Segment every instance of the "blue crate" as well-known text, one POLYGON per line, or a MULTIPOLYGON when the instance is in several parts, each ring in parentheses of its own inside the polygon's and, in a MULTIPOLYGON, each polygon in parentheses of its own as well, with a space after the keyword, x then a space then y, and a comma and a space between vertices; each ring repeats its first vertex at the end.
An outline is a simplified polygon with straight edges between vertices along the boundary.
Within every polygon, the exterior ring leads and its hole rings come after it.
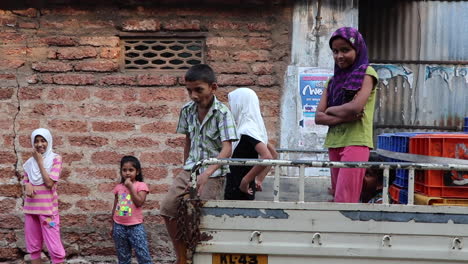
POLYGON ((407 204, 408 202, 408 193, 406 189, 401 189, 399 193, 399 203, 402 204, 407 204))

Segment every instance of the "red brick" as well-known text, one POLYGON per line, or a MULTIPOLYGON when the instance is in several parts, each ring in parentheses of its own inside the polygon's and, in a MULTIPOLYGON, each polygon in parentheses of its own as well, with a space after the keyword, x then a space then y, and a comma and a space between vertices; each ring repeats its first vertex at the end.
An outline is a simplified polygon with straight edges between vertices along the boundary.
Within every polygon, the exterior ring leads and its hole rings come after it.
POLYGON ((61 153, 62 159, 63 157, 63 162, 66 163, 71 164, 73 162, 77 161, 81 161, 83 157, 83 154, 81 153, 61 153))
POLYGON ((246 47, 247 43, 243 38, 231 37, 211 37, 206 39, 206 45, 210 48, 242 48, 246 47))
POLYGON ((125 115, 128 116, 133 116, 151 118, 161 118, 163 117, 169 113, 167 105, 153 106, 149 106, 145 107, 141 105, 129 105, 125 110, 125 115))
POLYGON ((0 48, 0 53, 3 53, 4 55, 15 56, 25 56, 30 54, 31 52, 31 48, 24 46, 26 47, 22 47, 12 46, 14 47, 9 46, 7 47, 0 48))
POLYGON ((119 57, 121 50, 120 48, 101 48, 99 52, 99 56, 100 58, 111 59, 115 59, 119 57))
MULTIPOLYGON (((148 199, 147 199, 143 207, 144 210, 159 210, 160 208, 160 206, 159 201, 148 199)), ((155 221, 148 221, 148 219, 149 218, 145 217, 145 222, 150 223, 155 223, 155 221)))
MULTIPOLYGON (((114 183, 107 183, 99 184, 98 187, 98 191, 102 193, 108 193, 112 192, 112 191, 116 185, 116 183, 112 182, 114 183)), ((113 164, 119 164, 120 160, 116 163, 113 164)))
POLYGON ((117 116, 121 115, 121 108, 122 107, 113 105, 93 104, 86 104, 85 106, 84 104, 85 112, 86 116, 94 117, 98 117, 105 116, 105 117, 110 116, 117 116))
POLYGON ((119 132, 130 131, 134 130, 134 124, 128 122, 118 121, 113 121, 111 122, 93 122, 92 125, 93 131, 104 132, 119 132))
POLYGON ((159 180, 164 179, 167 177, 168 173, 167 169, 163 167, 144 167, 143 169, 143 173, 144 179, 159 180))
POLYGON ((15 152, 5 151, 0 151, 0 164, 8 164, 15 163, 17 159, 14 153, 15 152))
POLYGON ((24 100, 38 100, 42 98, 42 95, 44 88, 40 87, 28 86, 30 87, 20 87, 19 92, 19 99, 24 100))
POLYGON ((38 105, 34 105, 32 109, 32 113, 35 114, 46 116, 53 116, 62 114, 64 109, 65 109, 65 106, 61 104, 36 104, 38 105))
POLYGON ((5 17, 6 16, 1 16, 0 19, 0 26, 10 27, 13 28, 17 26, 17 17, 13 16, 5 17))
POLYGON ((200 31, 200 21, 198 20, 185 21, 181 20, 171 20, 169 21, 164 23, 163 28, 164 30, 171 31, 200 31))
POLYGON ((0 88, 0 100, 12 99, 10 98, 12 97, 14 92, 13 88, 0 88))
POLYGON ((32 75, 26 76, 26 80, 28 84, 35 84, 39 82, 39 78, 38 75, 34 74, 32 75))
POLYGON ((99 152, 96 152, 91 155, 92 162, 99 164, 110 164, 114 165, 119 164, 120 161, 122 157, 122 155, 118 153, 109 151, 103 151, 99 152))
POLYGON ((43 82, 41 83, 48 84, 52 84, 54 83, 53 79, 53 75, 51 74, 42 74, 37 77, 43 82))
POLYGON ((123 21, 121 26, 123 31, 159 31, 161 27, 161 23, 158 21, 154 19, 128 19, 130 20, 123 21))
POLYGON ((100 89, 95 92, 94 96, 102 100, 107 101, 123 102, 136 101, 138 92, 139 89, 135 90, 125 88, 127 89, 100 89))
POLYGON ((141 156, 141 161, 144 162, 155 164, 164 164, 181 165, 183 162, 183 153, 182 151, 178 152, 168 151, 167 150, 163 151, 154 153, 143 153, 141 156))
POLYGON ((148 223, 159 224, 163 224, 164 222, 163 218, 159 215, 149 215, 145 217, 145 222, 148 223))
POLYGON ((280 113, 280 108, 279 104, 274 104, 270 105, 267 103, 261 103, 262 115, 264 117, 279 117, 280 113))
POLYGON ((103 179, 110 179, 118 181, 120 179, 120 175, 118 173, 116 169, 103 169, 79 168, 75 168, 75 171, 77 175, 76 177, 88 179, 92 178, 103 179))
POLYGON ((141 126, 141 131, 144 133, 166 133, 170 134, 175 132, 176 128, 177 125, 175 121, 174 122, 170 122, 158 121, 159 122, 155 122, 147 124, 141 126))
POLYGON ((233 58, 235 60, 246 62, 266 61, 270 60, 269 59, 269 53, 266 51, 262 50, 259 50, 255 51, 243 51, 235 52, 233 58))
POLYGON ((67 47, 63 48, 59 48, 56 52, 56 55, 58 59, 65 59, 70 60, 88 58, 95 58, 97 55, 96 49, 92 47, 67 47))
POLYGON ((239 30, 241 26, 239 23, 237 23, 230 21, 222 20, 218 20, 220 21, 212 21, 208 23, 208 29, 213 30, 239 30))
MULTIPOLYGON (((9 181, 13 178, 17 177, 15 169, 10 167, 11 168, 0 168, 0 179, 5 179, 9 181)), ((22 179, 22 175, 20 178, 22 179)))
POLYGON ((18 23, 18 27, 22 29, 38 29, 39 27, 39 26, 38 22, 32 21, 22 21, 18 23))
MULTIPOLYGON (((104 230, 109 230, 108 228, 112 225, 113 221, 112 220, 109 216, 109 213, 104 213, 106 214, 96 214, 90 219, 91 221, 91 225, 95 227, 100 227, 100 228, 104 227, 106 229, 104 230)), ((109 240, 108 233, 104 233, 100 238, 96 238, 95 240, 100 240, 106 242, 109 240)), ((91 233, 92 236, 95 233, 91 233)))
POLYGON ((17 33, 9 32, 0 32, 0 44, 8 45, 11 44, 20 44, 25 42, 27 38, 27 35, 17 33))
POLYGON ((99 83, 102 85, 106 84, 107 85, 135 85, 136 83, 136 76, 122 75, 109 75, 102 78, 99 83))
POLYGON ((0 61, 0 70, 6 70, 17 69, 24 65, 25 63, 25 61, 24 60, 16 59, 11 59, 5 60, 7 59, 3 59, 1 60, 0 61))
POLYGON ((172 148, 183 148, 185 144, 185 136, 180 136, 182 137, 170 138, 169 138, 165 141, 166 145, 172 148))
POLYGON ((4 135, 3 137, 3 141, 4 147, 9 147, 13 148, 14 147, 14 143, 15 137, 13 136, 8 135, 4 135))
POLYGON ((49 127, 63 132, 86 132, 87 130, 87 123, 88 122, 84 121, 60 120, 56 119, 48 122, 49 127))
POLYGON ((62 182, 58 184, 58 188, 57 192, 62 196, 69 195, 78 195, 82 197, 84 197, 89 196, 90 192, 90 190, 86 184, 90 183, 82 184, 66 182, 62 182))
POLYGON ((9 130, 13 128, 13 119, 12 117, 8 117, 10 118, 2 119, 0 121, 0 129, 5 130, 9 130))
MULTIPOLYGON (((1 247, 0 248, 0 259, 5 260, 11 260, 13 261, 21 258, 20 250, 19 248, 1 247)), ((9 263, 7 262, 2 262, 5 263, 9 263)))
POLYGON ((0 243, 7 243, 5 244, 13 243, 17 241, 15 231, 4 231, 0 232, 0 243))
POLYGON ((247 73, 249 72, 249 68, 248 64, 242 63, 212 63, 211 66, 217 74, 218 73, 247 73))
POLYGON ((209 49, 207 53, 207 56, 208 60, 213 61, 217 61, 217 62, 221 61, 225 61, 230 60, 230 55, 228 51, 217 50, 213 49, 209 49))
POLYGON ((89 226, 87 222, 88 218, 88 216, 84 214, 61 214, 60 220, 61 224, 61 226, 66 227, 77 227, 75 228, 83 227, 87 227, 89 226))
POLYGON ((177 84, 177 77, 173 76, 165 75, 151 75, 147 74, 149 75, 138 75, 137 78, 137 84, 140 86, 171 86, 177 84))
POLYGON ((38 128, 40 123, 39 120, 35 119, 30 119, 26 120, 18 120, 19 126, 19 130, 22 131, 31 131, 31 133, 34 129, 38 128))
POLYGON ((72 70, 72 66, 71 64, 57 61, 48 61, 46 62, 36 62, 32 64, 32 69, 33 69, 40 72, 67 72, 72 70))
POLYGON ((42 42, 43 42, 50 46, 73 46, 77 45, 77 40, 76 42, 75 38, 66 36, 55 36, 51 37, 48 37, 43 39, 42 42))
POLYGON ((265 38, 250 38, 248 41, 248 45, 251 47, 258 49, 271 50, 271 49, 273 46, 271 39, 265 38))
POLYGON ((149 188, 151 194, 164 194, 168 191, 170 186, 167 184, 152 184, 149 188))
POLYGON ((91 136, 70 136, 68 140, 70 144, 70 145, 74 146, 83 147, 100 147, 104 146, 108 144, 108 139, 103 137, 91 136))
POLYGON ((271 26, 265 22, 259 22, 257 23, 249 23, 248 26, 247 26, 250 31, 269 31, 271 30, 271 26))
POLYGON ((281 91, 278 89, 260 89, 256 91, 256 92, 258 96, 262 102, 269 102, 267 101, 276 102, 280 102, 281 98, 281 91))
POLYGON ((82 37, 78 39, 78 43, 81 45, 88 45, 97 47, 104 46, 117 47, 119 44, 119 38, 115 36, 93 36, 89 37, 82 37))
POLYGON ((149 147, 153 148, 158 146, 159 144, 158 142, 151 139, 152 138, 144 137, 133 137, 131 138, 124 139, 116 141, 116 146, 119 147, 149 147))
POLYGON ((120 66, 116 63, 111 61, 100 60, 102 61, 86 61, 78 62, 74 67, 76 71, 87 71, 104 72, 108 72, 117 71, 119 67, 120 66))
POLYGON ((83 85, 94 84, 95 82, 94 76, 91 74, 58 74, 53 76, 53 82, 56 84, 77 85, 83 85))
POLYGON ((147 103, 158 101, 182 102, 190 101, 190 99, 185 88, 179 87, 181 88, 160 88, 156 89, 150 88, 143 88, 139 89, 140 93, 140 101, 147 103))
POLYGON ((14 213, 15 212, 16 204, 16 199, 7 198, 5 199, 0 200, 0 208, 2 208, 2 212, 3 214, 7 214, 14 213))
MULTIPOLYGON (((72 207, 72 204, 70 203, 64 202, 60 200, 59 201, 59 212, 63 213, 64 212, 68 210, 72 207)), ((62 218, 61 221, 62 223, 62 218)))
POLYGON ((12 10, 12 13, 17 15, 27 17, 34 18, 38 16, 39 15, 39 11, 35 8, 28 8, 26 9, 16 10, 12 10))
POLYGON ((219 75, 218 78, 218 84, 222 86, 227 86, 231 85, 238 86, 250 86, 255 84, 255 81, 250 76, 240 75, 219 75))
POLYGON ((259 76, 257 80, 257 84, 260 86, 272 86, 276 84, 276 78, 274 76, 270 75, 262 75, 264 76, 259 76))
POLYGON ((49 91, 48 95, 48 99, 52 100, 65 101, 82 101, 86 99, 90 98, 90 91, 85 88, 66 88, 60 87, 58 88, 54 88, 49 91))
POLYGON ((22 146, 24 148, 29 148, 33 147, 31 145, 31 140, 30 135, 19 135, 19 142, 20 146, 22 146))
POLYGON ((4 184, 3 184, 1 189, 0 187, 0 196, 9 197, 13 197, 17 198, 23 196, 22 187, 20 184, 4 184))
POLYGON ((274 73, 274 65, 271 63, 255 63, 251 65, 253 73, 259 75, 265 75, 274 73))
POLYGON ((105 211, 110 211, 113 205, 108 202, 107 202, 100 200, 80 200, 74 205, 77 207, 81 209, 86 212, 86 211, 90 212, 105 211))

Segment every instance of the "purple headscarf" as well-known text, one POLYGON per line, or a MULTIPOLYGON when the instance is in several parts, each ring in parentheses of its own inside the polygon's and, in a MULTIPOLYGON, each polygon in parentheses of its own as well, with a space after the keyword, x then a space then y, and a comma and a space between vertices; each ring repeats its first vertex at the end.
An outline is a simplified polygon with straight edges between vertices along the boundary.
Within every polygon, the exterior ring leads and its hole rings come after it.
POLYGON ((362 36, 357 29, 349 27, 342 27, 335 31, 330 38, 329 43, 330 48, 332 48, 332 42, 337 38, 342 38, 348 41, 356 51, 356 58, 354 64, 350 67, 346 69, 342 69, 337 65, 334 66, 334 75, 328 84, 327 93, 328 100, 327 107, 341 105, 352 100, 357 91, 361 88, 369 62, 368 61, 368 56, 367 47, 362 36))

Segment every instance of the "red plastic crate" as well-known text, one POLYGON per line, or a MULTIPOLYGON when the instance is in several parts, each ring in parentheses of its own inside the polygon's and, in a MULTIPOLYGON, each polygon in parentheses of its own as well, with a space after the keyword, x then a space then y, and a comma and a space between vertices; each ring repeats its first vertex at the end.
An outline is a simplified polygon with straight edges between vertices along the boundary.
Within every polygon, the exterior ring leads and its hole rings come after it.
MULTIPOLYGON (((468 159, 468 134, 422 134, 410 138, 409 153, 422 155, 464 159, 468 159)), ((468 185, 458 186, 453 183, 453 178, 468 179, 468 172, 447 171, 433 170, 429 170, 427 171, 417 171, 415 175, 415 191, 423 193, 431 196, 468 198, 468 185)))
POLYGON ((392 184, 393 185, 390 185, 389 191, 391 199, 396 203, 399 203, 399 198, 400 188, 399 188, 396 186, 392 184))

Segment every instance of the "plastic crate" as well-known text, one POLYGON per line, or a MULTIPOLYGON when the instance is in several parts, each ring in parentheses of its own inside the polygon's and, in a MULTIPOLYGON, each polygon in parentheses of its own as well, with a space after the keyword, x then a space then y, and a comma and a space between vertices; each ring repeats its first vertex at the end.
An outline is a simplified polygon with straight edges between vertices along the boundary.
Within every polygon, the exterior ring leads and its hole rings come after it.
POLYGON ((395 203, 399 203, 400 195, 400 191, 401 189, 394 185, 390 185, 389 190, 390 197, 394 202, 395 203))
POLYGON ((416 205, 425 205, 444 206, 468 206, 468 199, 459 199, 449 198, 433 197, 415 193, 415 197, 414 201, 416 205))

